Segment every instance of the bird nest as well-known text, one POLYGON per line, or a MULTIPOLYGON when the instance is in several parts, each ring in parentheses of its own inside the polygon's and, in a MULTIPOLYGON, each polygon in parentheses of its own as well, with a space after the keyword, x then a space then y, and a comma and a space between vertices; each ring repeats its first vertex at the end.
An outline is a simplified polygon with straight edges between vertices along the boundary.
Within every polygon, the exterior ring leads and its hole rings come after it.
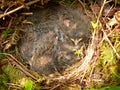
MULTIPOLYGON (((57 73, 46 75, 36 75, 35 72, 32 71, 27 68, 26 68, 25 64, 22 63, 18 60, 12 55, 7 53, 0 53, 1 54, 5 55, 7 57, 8 61, 14 65, 27 76, 33 78, 31 79, 35 80, 35 83, 40 83, 44 86, 43 89, 65 89, 67 86, 80 88, 88 87, 96 87, 98 84, 98 87, 104 86, 104 83, 107 82, 114 81, 112 82, 116 81, 110 78, 114 76, 119 77, 118 72, 117 74, 118 64, 116 64, 120 61, 116 61, 120 59, 119 54, 118 52, 120 51, 118 47, 119 45, 119 39, 116 37, 112 38, 113 33, 106 34, 109 33, 105 31, 103 27, 104 24, 107 29, 107 31, 115 31, 114 35, 117 36, 119 36, 119 23, 118 25, 119 19, 119 11, 116 13, 115 14, 114 18, 110 20, 109 21, 108 23, 100 21, 101 11, 102 13, 103 9, 101 6, 101 9, 97 19, 97 22, 93 23, 95 22, 91 22, 93 29, 90 40, 88 41, 90 41, 87 47, 84 52, 85 53, 84 55, 79 61, 67 68, 61 73, 57 73), (105 57, 107 54, 113 56, 113 58, 105 57), (104 73, 110 73, 110 74, 105 76, 104 73), (111 60, 111 62, 107 60, 107 59, 111 60), (113 27, 114 25, 115 27, 115 28, 113 27), (108 53, 109 51, 110 53, 110 54, 108 53), (115 60, 114 62, 112 61, 115 60), (114 43, 114 47, 113 45, 114 43), (105 70, 104 68, 105 66, 105 70)), ((45 0, 45 2, 42 0, 36 0, 26 3, 28 4, 22 5, 20 4, 23 3, 23 0, 22 0, 17 4, 20 5, 20 6, 14 9, 9 11, 10 8, 6 9, 6 12, 0 15, 0 18, 3 18, 4 20, 4 17, 14 13, 15 12, 23 8, 27 8, 27 6, 31 5, 40 1, 41 1, 42 5, 46 3, 49 0, 45 0)), ((16 45, 19 37, 18 37, 20 33, 17 29, 12 35, 10 41, 11 42, 5 43, 4 52, 5 52, 10 48, 15 45, 16 45)), ((2 1, 3 9, 7 7, 6 6, 10 7, 11 4, 9 3, 3 5, 4 1, 3 3, 2 1)), ((83 3, 81 3, 82 2, 78 0, 82 6, 83 8, 84 9, 85 9, 83 3)), ((103 8, 105 4, 105 2, 104 1, 103 4, 103 8)), ((0 64, 0 66, 4 63, 0 64)), ((13 9, 14 7, 11 6, 13 9)), ((66 25, 70 26, 67 24, 66 24, 66 25)), ((13 5, 14 6, 14 2, 13 5)))

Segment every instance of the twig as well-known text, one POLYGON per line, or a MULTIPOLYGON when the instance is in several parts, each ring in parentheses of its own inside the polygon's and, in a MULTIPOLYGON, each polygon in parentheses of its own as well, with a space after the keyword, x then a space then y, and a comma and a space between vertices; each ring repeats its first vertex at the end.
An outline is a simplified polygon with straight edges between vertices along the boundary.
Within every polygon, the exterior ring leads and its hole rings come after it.
POLYGON ((102 31, 104 35, 106 40, 107 40, 109 44, 112 48, 116 55, 118 59, 120 59, 120 55, 118 54, 116 49, 114 47, 111 42, 108 38, 108 37, 103 29, 102 30, 102 31))
POLYGON ((0 13, 0 18, 2 18, 15 12, 25 7, 25 6, 29 6, 40 1, 41 0, 36 0, 29 2, 23 5, 22 5, 19 7, 8 12, 1 14, 0 13))
POLYGON ((15 66, 28 76, 32 78, 37 81, 37 78, 33 75, 32 75, 28 69, 21 63, 13 56, 11 54, 5 53, 0 53, 1 54, 6 55, 8 59, 12 64, 17 65, 15 66))
POLYGON ((85 7, 85 5, 81 2, 83 1, 79 0, 78 1, 82 7, 84 11, 87 16, 89 15, 86 10, 85 7))
POLYGON ((100 18, 104 7, 106 3, 106 0, 104 0, 99 13, 97 19, 97 26, 99 22, 99 20, 100 18))

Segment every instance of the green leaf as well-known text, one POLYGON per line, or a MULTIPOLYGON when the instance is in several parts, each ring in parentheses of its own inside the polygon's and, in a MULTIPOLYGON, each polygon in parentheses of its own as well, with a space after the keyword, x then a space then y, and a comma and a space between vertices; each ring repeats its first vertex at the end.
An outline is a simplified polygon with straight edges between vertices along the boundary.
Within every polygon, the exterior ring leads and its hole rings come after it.
POLYGON ((25 90, 32 90, 33 82, 32 80, 28 80, 25 84, 25 90))
POLYGON ((15 52, 15 50, 11 50, 7 53, 12 54, 16 53, 15 52))
POLYGON ((95 21, 91 21, 91 24, 94 29, 98 28, 97 27, 97 23, 95 21))

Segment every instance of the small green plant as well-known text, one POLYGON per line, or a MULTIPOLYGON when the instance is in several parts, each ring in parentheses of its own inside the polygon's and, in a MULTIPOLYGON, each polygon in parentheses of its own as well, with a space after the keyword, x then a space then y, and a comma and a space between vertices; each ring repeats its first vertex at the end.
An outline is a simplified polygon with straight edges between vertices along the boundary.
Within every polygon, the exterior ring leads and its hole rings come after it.
POLYGON ((2 68, 4 72, 9 78, 9 79, 11 82, 15 82, 19 80, 22 76, 22 73, 17 69, 16 68, 16 67, 10 64, 6 65, 5 64, 2 68))
POLYGON ((108 44, 109 43, 103 42, 103 45, 101 47, 101 54, 100 61, 102 65, 104 70, 105 70, 106 74, 113 74, 115 77, 120 78, 120 76, 118 72, 118 66, 117 59, 116 55, 113 50, 108 44))
POLYGON ((4 73, 5 74, 1 74, 0 77, 1 82, 0 83, 0 90, 11 90, 15 89, 16 90, 17 89, 18 90, 17 88, 19 88, 19 90, 36 90, 41 90, 41 86, 37 84, 34 84, 34 81, 31 79, 25 76, 20 70, 16 69, 16 67, 10 64, 6 65, 5 64, 2 68, 2 69, 4 73), (14 86, 8 85, 6 84, 8 83, 12 83, 13 85, 14 86), (11 89, 8 89, 9 88, 11 89))
POLYGON ((9 79, 5 74, 0 74, 0 90, 9 90, 6 83, 10 80, 9 79))
POLYGON ((9 34, 13 33, 13 30, 11 29, 5 29, 7 30, 3 31, 2 35, 4 36, 2 37, 6 37, 5 38, 9 36, 9 34))
POLYGON ((10 64, 6 65, 5 65, 0 68, 2 68, 2 72, 4 73, 0 74, 0 90, 11 90, 8 84, 6 83, 16 83, 17 79, 18 81, 21 76, 22 78, 22 76, 18 70, 13 66, 10 64))
POLYGON ((116 64, 116 56, 113 50, 108 44, 109 43, 104 42, 106 43, 103 43, 102 47, 101 45, 101 62, 103 66, 108 65, 116 64))
POLYGON ((97 22, 93 21, 91 21, 91 26, 92 24, 93 29, 96 29, 98 25, 97 26, 97 22))

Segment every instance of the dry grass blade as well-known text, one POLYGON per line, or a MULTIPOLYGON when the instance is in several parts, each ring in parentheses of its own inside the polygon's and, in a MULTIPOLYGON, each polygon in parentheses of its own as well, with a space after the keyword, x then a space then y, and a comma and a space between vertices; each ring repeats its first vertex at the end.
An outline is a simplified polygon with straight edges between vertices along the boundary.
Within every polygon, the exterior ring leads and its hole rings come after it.
POLYGON ((27 3, 24 5, 23 5, 20 6, 8 12, 6 12, 2 14, 0 14, 0 18, 2 18, 15 12, 25 7, 26 4, 26 6, 29 6, 40 1, 41 0, 33 0, 35 1, 31 1, 27 3))

